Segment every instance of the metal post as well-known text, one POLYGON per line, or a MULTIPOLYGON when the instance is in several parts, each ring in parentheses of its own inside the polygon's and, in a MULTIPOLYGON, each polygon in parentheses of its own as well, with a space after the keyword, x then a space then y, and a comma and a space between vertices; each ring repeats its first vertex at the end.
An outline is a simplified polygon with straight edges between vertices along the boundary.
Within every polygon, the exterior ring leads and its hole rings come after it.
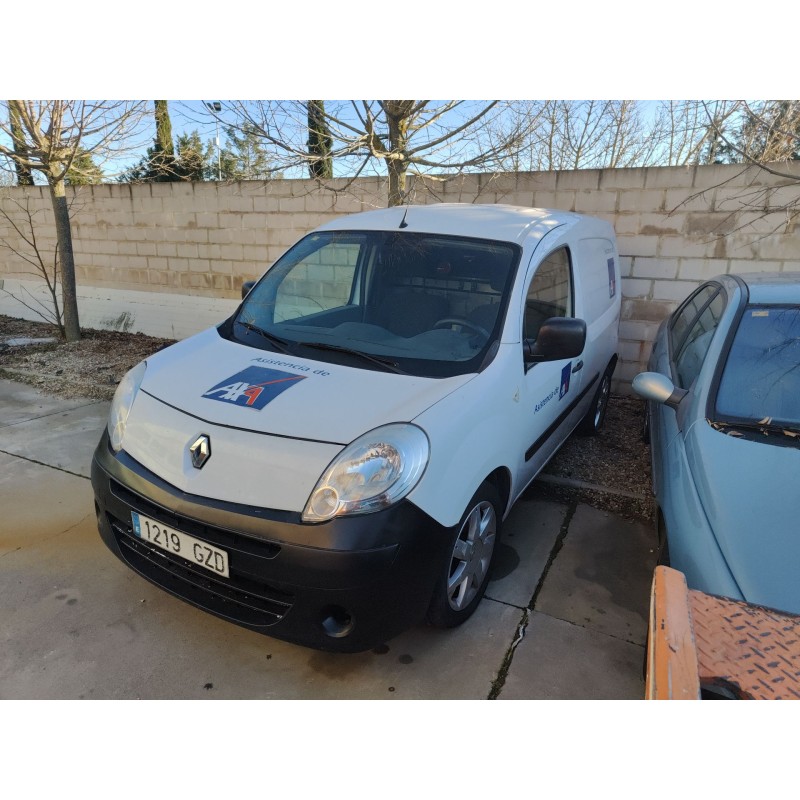
POLYGON ((214 113, 216 128, 216 143, 218 159, 218 181, 221 181, 221 152, 219 134, 219 120, 217 115, 222 109, 221 103, 218 101, 209 102, 205 101, 204 103, 209 110, 214 113))

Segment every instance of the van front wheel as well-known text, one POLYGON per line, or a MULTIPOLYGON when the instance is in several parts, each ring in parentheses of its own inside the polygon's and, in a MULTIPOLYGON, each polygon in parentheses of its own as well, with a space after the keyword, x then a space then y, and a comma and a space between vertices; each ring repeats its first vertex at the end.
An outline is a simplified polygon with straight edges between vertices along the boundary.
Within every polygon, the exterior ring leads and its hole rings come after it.
POLYGON ((485 591, 500 531, 501 509, 500 498, 494 486, 485 482, 479 488, 468 505, 458 525, 450 552, 434 591, 427 615, 428 621, 436 627, 448 628, 460 625, 472 615, 485 591))

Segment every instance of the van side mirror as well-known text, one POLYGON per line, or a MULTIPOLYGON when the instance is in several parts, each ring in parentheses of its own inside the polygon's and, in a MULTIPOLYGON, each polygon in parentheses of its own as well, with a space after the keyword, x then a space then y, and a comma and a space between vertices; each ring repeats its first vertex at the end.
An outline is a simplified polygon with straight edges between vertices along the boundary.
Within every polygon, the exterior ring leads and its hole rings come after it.
POLYGON ((660 373, 654 372, 644 372, 635 376, 632 382, 632 388, 639 395, 644 398, 676 409, 688 392, 682 388, 676 387, 668 377, 660 373))
POLYGON ((241 294, 243 300, 252 288, 256 282, 255 280, 249 280, 242 283, 241 294))
POLYGON ((523 343, 524 361, 528 364, 578 357, 584 351, 587 330, 585 320, 560 317, 554 317, 546 320, 542 323, 536 339, 525 339, 523 343))

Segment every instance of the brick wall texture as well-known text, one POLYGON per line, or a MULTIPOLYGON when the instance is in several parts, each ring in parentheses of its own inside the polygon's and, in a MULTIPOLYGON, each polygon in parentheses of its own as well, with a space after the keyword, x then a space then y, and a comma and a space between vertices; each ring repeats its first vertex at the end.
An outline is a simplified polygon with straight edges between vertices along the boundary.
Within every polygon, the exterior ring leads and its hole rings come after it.
MULTIPOLYGON (((733 165, 458 176, 444 180, 428 179, 412 181, 413 202, 502 203, 569 210, 604 217, 616 227, 621 258, 623 299, 620 362, 615 377, 619 390, 645 365, 651 340, 660 321, 699 283, 719 273, 763 271, 800 271, 800 229, 784 206, 800 196, 800 186, 762 170, 733 165)), ((386 206, 386 183, 378 177, 348 181, 284 180, 269 182, 208 183, 108 184, 70 189, 77 282, 80 287, 226 299, 239 298, 242 282, 259 276, 293 243, 317 225, 341 215, 386 206)), ((55 238, 48 190, 41 187, 0 188, 1 206, 19 223, 18 203, 27 203, 37 215, 37 240, 41 250, 52 255, 55 238)), ((30 279, 30 266, 6 247, 0 247, 0 278, 30 279)), ((0 241, 24 253, 30 250, 7 220, 0 214, 0 241)), ((781 166, 800 176, 800 165, 781 166)))

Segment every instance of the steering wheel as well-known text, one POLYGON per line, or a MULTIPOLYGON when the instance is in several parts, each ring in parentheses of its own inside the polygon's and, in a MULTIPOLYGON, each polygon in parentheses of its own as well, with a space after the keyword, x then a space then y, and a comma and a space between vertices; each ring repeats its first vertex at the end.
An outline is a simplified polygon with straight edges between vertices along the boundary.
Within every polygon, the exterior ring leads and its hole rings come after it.
POLYGON ((487 341, 490 337, 490 333, 483 327, 463 317, 449 317, 438 320, 432 328, 435 329, 456 325, 471 330, 476 333, 482 335, 487 341))

